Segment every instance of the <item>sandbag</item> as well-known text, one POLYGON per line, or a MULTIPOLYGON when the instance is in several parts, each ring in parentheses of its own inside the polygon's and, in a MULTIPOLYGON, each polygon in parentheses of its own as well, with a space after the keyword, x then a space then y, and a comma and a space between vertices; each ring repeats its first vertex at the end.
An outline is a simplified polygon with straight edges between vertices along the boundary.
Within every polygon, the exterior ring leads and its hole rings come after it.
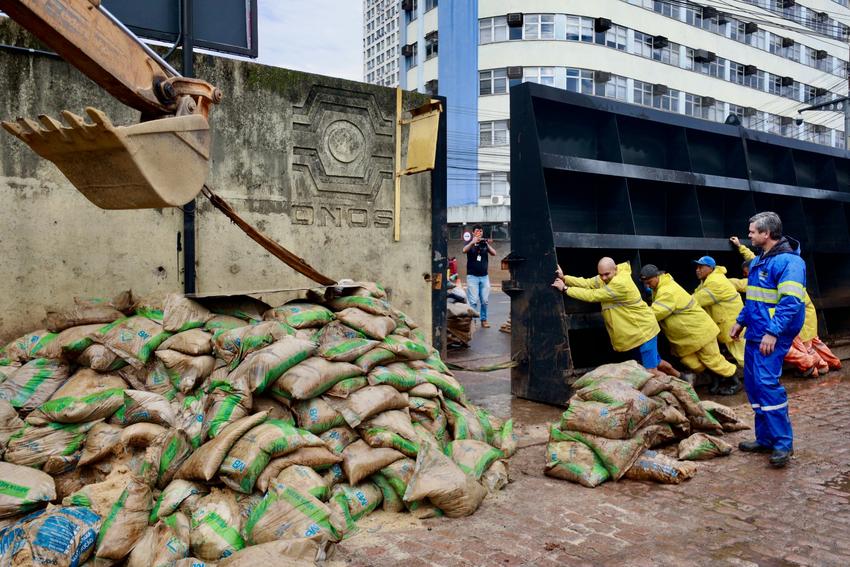
POLYGON ((167 517, 148 528, 132 550, 127 561, 126 567, 169 567, 188 555, 190 547, 190 522, 186 515, 178 512, 171 516, 167 517))
POLYGON ((341 513, 349 529, 353 528, 356 522, 375 510, 383 501, 383 492, 376 484, 366 481, 355 486, 345 483, 338 484, 334 487, 331 499, 331 504, 336 506, 341 513))
POLYGON ((375 298, 370 296, 344 296, 335 298, 329 301, 328 305, 333 311, 338 312, 343 311, 349 308, 357 308, 369 314, 383 316, 392 316, 392 309, 389 303, 382 299, 375 298))
POLYGON ((151 392, 130 389, 123 391, 124 402, 118 413, 112 418, 118 423, 124 425, 129 425, 137 423, 152 423, 169 427, 173 427, 176 417, 174 409, 168 399, 161 395, 151 392))
POLYGON ((140 369, 150 359, 157 347, 169 337, 172 333, 165 331, 160 323, 143 316, 138 315, 118 320, 104 327, 94 335, 94 341, 106 346, 129 364, 140 369))
POLYGON ((177 471, 193 452, 194 448, 186 432, 178 429, 170 429, 157 441, 161 449, 159 464, 157 472, 157 487, 161 489, 165 487, 170 483, 177 471))
POLYGON ((400 513, 405 510, 405 505, 400 496, 382 473, 378 472, 369 477, 369 481, 375 485, 381 492, 382 496, 382 508, 385 512, 400 513))
POLYGON ((383 340, 394 331, 397 325, 391 317, 380 315, 374 315, 355 307, 351 307, 336 313, 336 318, 348 326, 363 333, 367 337, 378 340, 383 340))
POLYGON ((316 398, 308 400, 302 400, 297 402, 292 405, 292 409, 297 425, 301 428, 318 435, 330 429, 344 425, 346 423, 344 418, 328 401, 329 398, 316 398))
POLYGON ((256 488, 263 493, 268 490, 271 483, 285 468, 295 465, 307 466, 315 470, 325 470, 342 461, 342 457, 335 454, 325 447, 304 447, 282 457, 271 460, 257 479, 256 488))
POLYGON ((334 314, 327 308, 315 304, 295 302, 286 304, 264 312, 263 318, 267 320, 277 319, 282 320, 292 327, 298 329, 322 327, 334 320, 334 314))
POLYGON ((390 410, 382 412, 365 421, 358 426, 359 430, 376 429, 385 429, 398 434, 406 439, 415 442, 418 438, 415 430, 412 425, 409 413, 405 410, 390 410))
POLYGON ((324 478, 313 469, 303 465, 291 465, 281 471, 270 485, 268 490, 273 491, 279 490, 281 486, 287 486, 292 488, 303 494, 308 494, 316 498, 321 501, 327 501, 330 495, 330 491, 324 478))
POLYGON ((349 363, 339 362, 331 362, 320 357, 312 357, 294 366, 284 373, 277 381, 275 386, 288 392, 294 399, 301 400, 313 398, 322 394, 331 388, 341 380, 358 376, 362 373, 359 367, 349 363))
POLYGON ((607 364, 600 366, 585 374, 573 383, 572 387, 575 391, 596 385, 609 380, 614 380, 627 383, 633 388, 639 390, 643 388, 644 384, 654 376, 647 370, 635 361, 631 360, 623 362, 607 364))
POLYGON ((373 448, 390 448, 398 450, 406 456, 415 458, 419 449, 418 436, 407 413, 399 410, 391 410, 377 415, 358 426, 362 439, 373 448))
POLYGON ((205 323, 204 328, 205 331, 213 333, 224 330, 228 330, 238 328, 245 326, 246 322, 244 319, 239 318, 227 315, 214 315, 205 323))
POLYGON ((328 506, 313 496, 301 492, 290 486, 280 484, 267 493, 261 502, 254 510, 246 523, 244 531, 249 545, 260 544, 287 538, 312 538, 320 541, 327 540, 338 541, 342 536, 341 526, 335 526, 331 518, 332 513, 328 506))
POLYGON ((312 355, 315 351, 316 345, 312 342, 288 336, 249 355, 231 375, 230 381, 238 380, 244 375, 251 392, 262 392, 279 378, 283 373, 312 355))
POLYGON ((198 301, 217 315, 222 315, 239 318, 244 321, 250 321, 258 322, 263 320, 263 314, 269 310, 271 306, 264 302, 256 298, 245 295, 239 295, 235 296, 229 296, 209 297, 199 298, 198 301))
POLYGON ((380 474, 384 476, 396 492, 400 498, 404 496, 409 482, 413 475, 416 465, 416 460, 409 458, 403 458, 392 463, 381 469, 380 474))
POLYGON ((88 509, 77 507, 49 507, 49 508, 27 516, 5 533, 0 544, 0 561, 5 564, 52 567, 75 567, 89 558, 92 553, 98 532, 101 528, 101 518, 88 509), (18 540, 7 547, 10 538, 18 540))
POLYGON ((438 352, 433 350, 430 355, 425 359, 410 362, 411 367, 417 369, 430 369, 442 374, 452 375, 451 371, 448 367, 442 360, 438 352))
POLYGON ((728 456, 732 451, 732 446, 728 443, 716 437, 708 435, 704 433, 696 433, 678 443, 678 456, 680 460, 708 460, 720 456, 728 456))
POLYGON ((495 446, 502 451, 506 458, 512 457, 515 453, 518 447, 518 438, 514 430, 513 423, 513 419, 510 419, 504 423, 499 433, 498 442, 493 446, 495 446))
POLYGON ((250 413, 253 403, 253 397, 248 385, 246 376, 234 376, 232 372, 225 380, 212 379, 209 386, 209 400, 203 424, 202 438, 215 438, 221 430, 230 424, 246 416, 250 413))
POLYGON ((100 422, 96 424, 88 433, 79 462, 79 466, 85 466, 96 462, 105 458, 113 453, 121 444, 122 427, 115 425, 100 422))
POLYGON ((301 333, 312 332, 312 340, 317 343, 320 347, 328 347, 345 340, 352 339, 367 339, 366 335, 359 331, 350 327, 339 321, 334 321, 318 329, 304 329, 297 331, 301 333))
POLYGON ((5 462, 0 462, 0 499, 0 518, 5 518, 29 511, 47 502, 54 500, 56 496, 54 479, 46 473, 26 467, 5 462))
POLYGON ((51 456, 71 455, 81 449, 84 443, 88 432, 97 422, 78 424, 68 424, 50 423, 44 426, 37 427, 26 424, 9 438, 4 460, 10 463, 37 468, 42 467, 51 456))
POLYGON ((431 352, 431 348, 427 345, 406 337, 390 334, 381 343, 381 347, 394 353, 400 358, 411 361, 416 360, 423 360, 428 358, 431 352))
POLYGON ((69 366, 62 362, 45 358, 35 358, 19 368, 5 381, 0 386, 0 400, 5 400, 18 410, 25 412, 31 411, 45 403, 68 378, 70 370, 69 366))
POLYGON ((197 328, 177 333, 166 340, 159 346, 157 350, 173 350, 188 355, 195 356, 212 354, 213 350, 212 336, 207 332, 202 329, 197 328))
POLYGON ((219 468, 219 477, 227 486, 239 492, 251 493, 257 478, 273 458, 280 457, 303 447, 325 447, 324 441, 311 433, 298 429, 286 422, 275 420, 267 420, 261 424, 256 426, 243 435, 229 451, 219 468))
POLYGON ((426 382, 418 385, 407 391, 409 396, 415 396, 421 398, 436 398, 440 396, 440 390, 435 385, 426 382))
POLYGON ((561 431, 554 426, 550 430, 550 442, 569 441, 584 443, 594 452, 611 475, 611 479, 615 481, 622 477, 628 469, 643 452, 646 447, 646 439, 637 433, 631 440, 614 440, 590 434, 571 431, 561 431))
POLYGON ((374 340, 362 338, 353 338, 331 343, 325 343, 320 346, 318 350, 318 355, 328 360, 335 362, 352 362, 373 349, 380 343, 374 340))
POLYGON ((482 416, 463 405, 450 400, 442 400, 445 416, 451 428, 453 439, 473 439, 485 442, 490 442, 493 438, 493 431, 488 432, 485 425, 489 425, 486 419, 480 419, 485 416, 482 416))
POLYGON ((551 477, 571 481, 592 488, 610 479, 610 474, 601 461, 589 447, 583 443, 576 441, 550 441, 547 446, 547 460, 544 470, 544 474, 551 477))
POLYGON ((443 393, 446 398, 461 404, 466 403, 466 398, 464 390, 460 383, 453 376, 430 369, 422 369, 417 372, 424 380, 438 388, 443 393))
POLYGON ((412 419, 416 420, 415 414, 419 414, 430 419, 436 419, 438 415, 442 413, 441 406, 439 400, 419 397, 414 396, 409 393, 408 403, 408 407, 411 413, 412 419))
POLYGON ((567 410, 563 412, 560 422, 560 429, 579 431, 613 439, 628 439, 632 437, 635 431, 644 425, 650 414, 641 415, 641 411, 649 408, 643 403, 639 408, 632 399, 622 403, 606 403, 591 401, 583 401, 577 398, 572 398, 569 403, 567 410))
POLYGON ((646 416, 659 407, 659 403, 648 397, 628 382, 616 379, 608 379, 596 384, 590 385, 577 391, 574 397, 584 401, 593 401, 611 405, 621 405, 631 402, 633 406, 631 409, 632 415, 646 416))
POLYGON ((750 426, 740 419, 737 415, 734 409, 719 403, 707 400, 700 401, 700 406, 704 409, 715 419, 721 424, 723 431, 728 432, 750 429, 750 426))
POLYGON ((374 367, 381 365, 386 365, 396 360, 396 355, 390 351, 377 346, 355 359, 353 363, 360 368, 364 374, 368 374, 374 367))
POLYGON ((653 448, 667 444, 677 439, 677 436, 670 424, 666 423, 648 425, 640 429, 638 433, 644 437, 648 448, 653 448))
MULTIPOLYGON (((196 394, 185 397, 179 406, 176 416, 175 423, 175 427, 184 431, 188 436, 193 447, 198 448, 202 443, 204 438, 203 435, 204 419, 207 408, 211 399, 204 391, 198 391, 196 394)), ((254 407, 258 411, 263 411, 264 408, 254 407)))
POLYGON ((229 556, 245 547, 245 542, 241 534, 241 520, 238 506, 232 492, 213 488, 210 494, 201 498, 191 518, 191 530, 190 535, 191 551, 195 556, 208 561, 217 561, 229 556))
POLYGON ((114 504, 118 501, 124 490, 132 480, 133 476, 129 468, 123 464, 115 467, 104 479, 99 482, 88 484, 63 499, 61 503, 65 506, 85 506, 92 509, 95 513, 104 518, 108 515, 114 504))
POLYGON ((78 365, 90 368, 97 371, 106 372, 117 370, 127 365, 126 361, 110 350, 105 346, 101 344, 93 344, 85 349, 74 361, 78 365))
POLYGON ((367 386, 368 384, 368 379, 364 376, 351 378, 341 380, 326 392, 326 395, 337 398, 347 398, 352 393, 367 386))
POLYGON ((492 464, 500 459, 504 458, 504 454, 500 450, 493 447, 484 442, 473 440, 455 440, 448 444, 446 453, 458 466, 462 471, 473 476, 477 481, 489 469, 492 464))
POLYGON ((171 382, 177 390, 183 393, 188 393, 195 389, 196 385, 202 381, 212 373, 215 365, 215 359, 211 356, 191 356, 172 350, 164 350, 160 349, 155 352, 156 357, 164 364, 171 382))
POLYGON ((61 310, 47 310, 45 322, 47 329, 53 332, 59 332, 72 327, 95 324, 103 325, 124 317, 124 313, 109 303, 93 304, 87 300, 79 301, 75 298, 74 304, 61 310))
POLYGON ((500 490, 509 484, 511 480, 509 475, 508 466, 505 461, 500 460, 493 463, 484 473, 479 480, 489 493, 494 493, 500 490))
POLYGON ((132 478, 104 519, 97 540, 97 547, 95 555, 98 559, 104 559, 118 561, 126 557, 147 529, 149 513, 153 504, 151 489, 147 484, 135 478, 132 478))
POLYGON ((450 458, 443 454, 437 446, 431 443, 423 443, 418 454, 415 470, 408 484, 403 498, 405 502, 413 502, 427 498, 448 517, 461 517, 471 515, 480 505, 487 493, 486 489, 471 476, 463 472, 450 458))
POLYGON ((652 481, 667 484, 679 484, 683 481, 692 478, 697 470, 696 464, 679 461, 664 454, 651 450, 646 450, 629 469, 623 477, 627 479, 652 481))
POLYGON ((362 422, 372 416, 387 410, 407 408, 408 403, 407 396, 391 386, 384 385, 366 387, 354 392, 344 399, 327 398, 328 403, 341 414, 350 427, 356 427, 362 422))
POLYGON ((346 296, 351 296, 372 297, 378 299, 384 299, 387 297, 387 293, 384 287, 380 284, 376 282, 354 282, 350 280, 343 280, 344 286, 342 289, 342 294, 346 296))
POLYGON ((197 302, 182 295, 178 294, 168 294, 165 298, 163 305, 163 311, 162 326, 165 331, 176 332, 181 332, 196 328, 202 328, 206 322, 212 317, 212 313, 208 309, 197 302))
POLYGON ((406 456, 397 450, 386 448, 373 448, 361 439, 347 446, 342 453, 342 467, 350 483, 357 484, 367 477, 388 465, 406 456))
POLYGON ((6 365, 23 364, 35 358, 40 357, 50 358, 44 355, 48 348, 51 342, 57 338, 58 334, 42 329, 24 335, 16 339, 5 345, 0 351, 0 365, 6 365))
POLYGON ((333 428, 321 434, 320 438, 331 451, 336 454, 342 454, 343 450, 349 445, 359 439, 358 434, 352 429, 346 426, 342 426, 333 428))
POLYGON ((295 335, 295 329, 281 321, 269 321, 217 332, 214 336, 213 341, 216 356, 225 362, 231 370, 235 369, 248 355, 286 337, 295 335))
POLYGON ((0 455, 6 447, 11 436, 21 429, 24 425, 24 421, 20 419, 16 410, 7 400, 0 400, 0 455))
POLYGON ((209 494, 209 489, 205 484, 179 479, 175 479, 170 482, 160 494, 153 506, 149 520, 151 524, 176 512, 187 499, 194 498, 198 502, 203 495, 209 494))
POLYGON ((250 429, 266 420, 269 415, 265 412, 260 412, 241 419, 225 427, 216 438, 204 444, 191 455, 177 471, 175 478, 187 480, 210 481, 215 475, 221 463, 233 445, 250 429))
POLYGON ((103 327, 102 323, 90 325, 74 326, 61 331, 53 342, 60 350, 60 354, 62 358, 70 360, 76 358, 94 343, 92 336, 103 327))
POLYGON ((83 368, 79 370, 58 389, 54 392, 50 399, 28 416, 27 421, 38 426, 51 421, 62 423, 79 423, 108 418, 124 404, 124 391, 127 385, 119 375, 106 374, 83 368))
POLYGON ((168 429, 160 425, 152 423, 142 422, 141 423, 133 424, 122 429, 120 438, 123 445, 129 447, 140 447, 145 448, 162 441, 168 429))
POLYGON ((426 383, 426 380, 418 373, 403 363, 393 363, 387 366, 378 366, 369 372, 368 376, 369 384, 373 386, 382 385, 389 385, 400 391, 408 391, 419 385, 426 383))

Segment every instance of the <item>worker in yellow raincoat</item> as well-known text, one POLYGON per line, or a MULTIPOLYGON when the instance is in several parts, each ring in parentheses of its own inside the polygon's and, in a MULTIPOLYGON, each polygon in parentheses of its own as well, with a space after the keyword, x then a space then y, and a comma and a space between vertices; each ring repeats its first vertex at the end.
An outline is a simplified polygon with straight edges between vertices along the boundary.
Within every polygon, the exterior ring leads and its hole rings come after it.
POLYGON ((716 261, 711 256, 704 256, 694 261, 696 265, 696 275, 701 282, 694 292, 693 296, 699 304, 711 317, 720 329, 719 342, 724 345, 736 362, 739 367, 743 368, 745 340, 735 340, 730 337, 729 333, 743 307, 743 302, 739 293, 726 276, 726 268, 722 266, 717 266, 716 261))
MULTIPOLYGON (((793 342, 785 358, 785 362, 796 367, 806 376, 816 377, 821 374, 825 374, 831 369, 841 369, 840 359, 834 355, 827 345, 818 338, 818 325, 816 309, 808 293, 804 290, 805 317, 803 326, 799 334, 793 342)), ((746 246, 741 244, 738 236, 732 236, 729 240, 745 260, 742 268, 744 279, 729 279, 739 289, 738 280, 743 282, 743 291, 745 292, 750 263, 756 256, 754 252, 746 246)))
POLYGON ((649 264, 641 268, 640 277, 642 282, 652 290, 652 310, 670 344, 672 354, 678 357, 683 365, 695 372, 701 373, 708 369, 714 375, 710 391, 724 395, 733 395, 742 389, 736 366, 728 361, 721 355, 717 340, 720 331, 718 326, 689 293, 676 282, 670 274, 662 272, 655 265, 649 264))
POLYGON ((566 275, 558 268, 555 281, 552 286, 572 298, 587 302, 601 303, 602 316, 614 350, 618 352, 638 351, 642 365, 650 370, 659 370, 676 376, 680 374, 671 366, 662 360, 658 353, 657 338, 660 328, 650 308, 644 301, 631 275, 631 267, 629 263, 616 264, 613 259, 606 257, 600 260, 597 267, 598 275, 592 278, 584 278, 566 275))

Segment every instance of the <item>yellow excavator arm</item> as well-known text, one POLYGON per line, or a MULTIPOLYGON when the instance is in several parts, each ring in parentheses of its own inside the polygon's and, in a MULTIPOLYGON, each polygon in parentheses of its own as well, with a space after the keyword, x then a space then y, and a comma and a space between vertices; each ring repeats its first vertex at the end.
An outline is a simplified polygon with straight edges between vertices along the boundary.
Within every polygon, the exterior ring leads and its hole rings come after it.
POLYGON ((26 143, 39 155, 53 162, 79 191, 97 206, 107 209, 132 209, 180 206, 193 199, 201 190, 207 178, 210 142, 208 117, 212 105, 221 101, 221 92, 205 81, 183 77, 95 0, 0 0, 0 9, 121 102, 141 112, 143 123, 131 126, 114 126, 103 112, 93 108, 85 109, 91 122, 67 111, 62 113, 66 126, 43 114, 36 120, 24 118, 2 123, 5 129, 26 143))

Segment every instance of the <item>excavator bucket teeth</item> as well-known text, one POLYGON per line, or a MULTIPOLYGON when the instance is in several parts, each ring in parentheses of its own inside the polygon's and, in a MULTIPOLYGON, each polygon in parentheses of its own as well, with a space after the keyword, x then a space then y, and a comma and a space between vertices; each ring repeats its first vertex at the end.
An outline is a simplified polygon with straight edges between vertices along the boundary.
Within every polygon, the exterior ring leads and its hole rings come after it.
POLYGON ((158 119, 130 126, 114 126, 103 111, 87 107, 86 112, 92 123, 68 111, 61 112, 65 125, 47 116, 40 116, 38 121, 22 118, 14 122, 1 122, 6 130, 26 143, 40 156, 53 162, 80 192, 95 205, 104 209, 138 209, 180 206, 190 201, 199 193, 207 179, 210 142, 209 124, 203 116, 191 115, 158 119))

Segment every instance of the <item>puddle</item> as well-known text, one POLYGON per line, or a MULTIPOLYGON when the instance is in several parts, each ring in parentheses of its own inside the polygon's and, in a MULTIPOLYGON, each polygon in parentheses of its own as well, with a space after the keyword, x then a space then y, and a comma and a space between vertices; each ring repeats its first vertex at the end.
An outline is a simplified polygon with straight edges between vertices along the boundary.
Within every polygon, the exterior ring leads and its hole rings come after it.
POLYGON ((840 474, 824 483, 825 487, 833 489, 848 494, 850 499, 850 471, 840 474))

